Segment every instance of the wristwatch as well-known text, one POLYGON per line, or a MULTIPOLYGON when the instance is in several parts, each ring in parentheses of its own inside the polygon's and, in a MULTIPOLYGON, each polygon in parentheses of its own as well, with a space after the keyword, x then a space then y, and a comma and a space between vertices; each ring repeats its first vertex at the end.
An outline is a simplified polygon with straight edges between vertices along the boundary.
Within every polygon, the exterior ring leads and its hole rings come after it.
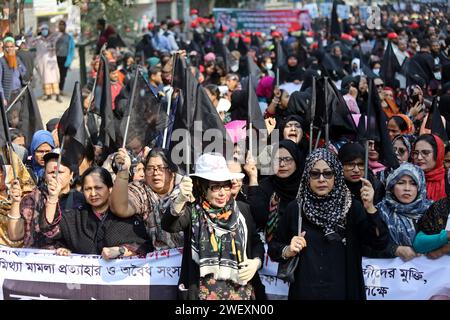
POLYGON ((119 258, 123 257, 126 251, 126 248, 122 246, 119 246, 119 255, 115 258, 119 258))

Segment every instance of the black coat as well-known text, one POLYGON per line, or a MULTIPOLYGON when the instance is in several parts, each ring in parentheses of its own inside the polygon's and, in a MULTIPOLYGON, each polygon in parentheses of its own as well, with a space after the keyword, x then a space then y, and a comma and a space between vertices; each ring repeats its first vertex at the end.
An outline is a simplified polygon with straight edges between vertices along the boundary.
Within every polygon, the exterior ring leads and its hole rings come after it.
MULTIPOLYGON (((183 284, 187 291, 179 291, 179 299, 188 300, 198 300, 199 290, 198 286, 200 277, 199 272, 199 267, 192 258, 191 247, 192 232, 191 221, 191 205, 184 208, 184 214, 178 217, 171 214, 170 207, 163 216, 161 222, 163 230, 172 233, 183 231, 185 236, 184 241, 182 263, 179 281, 179 285, 183 284)), ((251 215, 249 206, 245 203, 237 201, 238 206, 245 219, 248 231, 248 240, 246 250, 246 254, 249 259, 260 258, 262 263, 264 262, 264 246, 256 229, 251 215)), ((254 287, 256 299, 261 300, 265 299, 265 289, 259 277, 259 273, 257 271, 250 282, 254 287)))
POLYGON ((124 245, 130 245, 129 249, 133 248, 136 253, 143 254, 151 251, 151 242, 147 234, 143 221, 139 215, 135 215, 129 218, 119 218, 109 211, 103 216, 101 221, 90 208, 81 210, 74 209, 65 211, 59 223, 60 231, 60 236, 59 241, 61 246, 65 247, 74 253, 83 254, 101 254, 103 248, 124 245))
MULTIPOLYGON (((346 246, 340 241, 330 241, 325 238, 323 231, 313 224, 303 215, 302 226, 302 231, 306 231, 305 237, 307 245, 300 253, 300 261, 295 273, 295 282, 290 285, 289 294, 289 299, 318 300, 341 300, 345 299, 356 300, 362 300, 366 299, 365 287, 362 270, 362 245, 366 244, 377 249, 384 249, 388 242, 388 228, 378 213, 372 215, 366 213, 360 202, 352 199, 352 205, 347 215, 346 236, 346 246)), ((268 255, 277 262, 283 261, 282 251, 285 246, 289 245, 293 236, 297 235, 298 229, 298 204, 295 199, 288 206, 286 213, 281 217, 273 239, 269 244, 268 255)))

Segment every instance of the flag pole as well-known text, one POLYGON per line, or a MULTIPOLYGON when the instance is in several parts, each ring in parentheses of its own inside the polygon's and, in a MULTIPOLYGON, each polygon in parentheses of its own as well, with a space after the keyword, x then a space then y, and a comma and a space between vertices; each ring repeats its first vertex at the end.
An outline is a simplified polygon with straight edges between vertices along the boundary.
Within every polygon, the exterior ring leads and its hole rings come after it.
POLYGON ((173 87, 171 87, 168 91, 168 95, 167 112, 166 110, 167 118, 167 122, 166 127, 164 131, 163 141, 162 148, 165 149, 166 149, 167 140, 168 130, 168 124, 170 115, 172 99, 173 91, 174 93, 173 87))
MULTIPOLYGON (((368 175, 369 147, 370 124, 371 123, 370 114, 371 116, 372 100, 373 81, 372 79, 369 83, 369 90, 368 99, 367 112, 365 129, 365 147, 364 178, 367 179, 368 175)), ((360 121, 364 121, 364 119, 360 119, 360 121)))
POLYGON ((312 151, 313 145, 314 125, 314 121, 316 108, 316 79, 317 78, 313 77, 312 90, 311 109, 310 126, 310 130, 309 149, 309 153, 313 152, 312 151))
POLYGON ((279 67, 277 67, 276 72, 276 86, 279 87, 280 79, 280 72, 279 67))
POLYGON ((123 139, 122 148, 125 148, 126 146, 127 137, 128 133, 131 116, 132 111, 135 98, 135 96, 137 85, 138 77, 140 70, 139 72, 139 67, 138 65, 136 66, 135 77, 133 83, 133 85, 131 95, 129 102, 129 113, 128 113, 126 125, 123 139))
POLYGON ((57 162, 57 169, 55 174, 56 178, 56 180, 58 176, 61 163, 62 155, 64 149, 65 139, 65 135, 63 135, 61 145, 60 151, 57 162))
POLYGON ((6 112, 9 112, 10 110, 14 105, 23 95, 27 89, 30 83, 29 81, 22 89, 18 95, 16 97, 9 105, 6 110, 6 112))
POLYGON ((325 77, 325 89, 324 87, 325 95, 325 120, 326 118, 325 127, 325 143, 328 144, 329 140, 329 108, 330 106, 328 104, 328 77, 325 77))
POLYGON ((3 99, 0 99, 0 103, 2 116, 2 120, 5 134, 7 151, 9 156, 9 160, 13 170, 13 175, 14 179, 17 179, 17 175, 13 164, 13 158, 12 154, 13 150, 10 133, 9 130, 9 125, 7 119, 5 108, 5 106, 3 103, 3 99))

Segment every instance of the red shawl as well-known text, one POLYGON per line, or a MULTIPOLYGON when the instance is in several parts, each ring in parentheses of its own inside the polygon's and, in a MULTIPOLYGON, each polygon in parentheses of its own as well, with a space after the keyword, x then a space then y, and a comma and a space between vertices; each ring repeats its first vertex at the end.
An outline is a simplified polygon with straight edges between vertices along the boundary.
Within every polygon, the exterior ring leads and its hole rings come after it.
POLYGON ((425 173, 426 184, 427 194, 427 198, 436 201, 446 197, 445 186, 445 169, 443 163, 445 153, 444 150, 445 149, 444 144, 441 139, 437 135, 433 135, 437 145, 437 149, 436 166, 435 168, 425 173))

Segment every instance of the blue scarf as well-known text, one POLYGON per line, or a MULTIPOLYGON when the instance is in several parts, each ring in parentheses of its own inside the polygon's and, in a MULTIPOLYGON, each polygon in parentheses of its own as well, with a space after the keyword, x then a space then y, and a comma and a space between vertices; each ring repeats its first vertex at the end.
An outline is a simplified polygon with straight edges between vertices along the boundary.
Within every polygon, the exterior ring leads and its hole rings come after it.
POLYGON ((382 218, 388 226, 390 236, 392 241, 397 245, 412 246, 416 233, 416 229, 414 223, 418 221, 421 216, 426 212, 432 201, 427 199, 425 179, 423 171, 418 167, 409 163, 403 163, 394 171, 388 177, 386 183, 386 196, 377 206, 382 218), (408 204, 400 203, 395 197, 392 191, 394 186, 405 174, 409 176, 417 183, 418 193, 417 198, 412 202, 408 204))
POLYGON ((45 168, 38 163, 35 159, 35 152, 42 144, 47 143, 53 148, 55 147, 55 144, 52 136, 51 133, 45 130, 38 130, 33 136, 32 141, 30 147, 30 149, 32 157, 32 163, 31 163, 33 171, 38 179, 39 180, 44 174, 44 172, 45 168))

